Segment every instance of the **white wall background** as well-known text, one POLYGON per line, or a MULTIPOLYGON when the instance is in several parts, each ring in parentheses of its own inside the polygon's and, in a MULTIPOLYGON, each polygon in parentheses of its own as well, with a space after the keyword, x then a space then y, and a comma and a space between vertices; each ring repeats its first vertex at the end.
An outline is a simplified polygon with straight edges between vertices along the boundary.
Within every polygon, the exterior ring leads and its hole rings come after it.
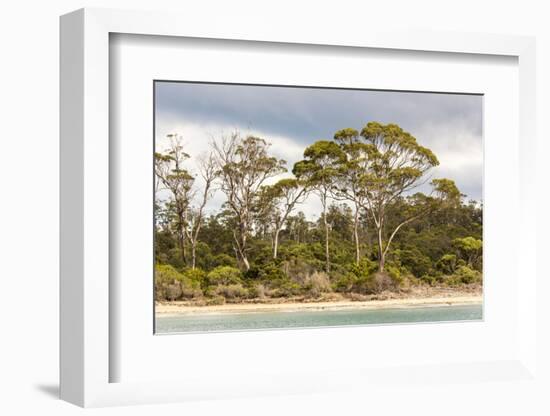
MULTIPOLYGON (((330 27, 336 25, 380 25, 445 30, 536 35, 538 39, 538 99, 540 219, 539 235, 540 258, 546 257, 549 246, 540 236, 549 234, 548 220, 542 216, 546 211, 549 173, 546 158, 550 151, 549 130, 545 119, 550 112, 550 30, 544 1, 465 0, 449 2, 435 0, 339 1, 314 1, 280 0, 267 2, 247 0, 217 1, 124 0, 52 1, 22 0, 3 3, 0 12, 0 159, 2 199, 0 205, 0 414, 13 415, 38 413, 64 415, 81 413, 81 409, 57 400, 58 362, 58 16, 81 7, 104 7, 176 10, 195 15, 209 25, 209 16, 250 16, 248 26, 261 25, 262 19, 280 21, 282 30, 289 25, 298 25, 306 30, 310 21, 330 27)), ((361 397, 340 394, 302 397, 286 397, 138 407, 93 410, 97 415, 137 415, 161 412, 195 415, 236 414, 243 415, 274 414, 425 414, 459 415, 470 414, 528 415, 549 414, 550 405, 543 399, 550 389, 550 384, 536 391, 528 385, 521 387, 499 383, 482 388, 456 384, 453 394, 435 385, 431 396, 419 395, 413 390, 396 392, 390 387, 383 396, 371 397, 368 391, 361 397)), ((541 364, 549 375, 550 335, 548 329, 549 306, 539 305, 545 318, 539 330, 542 341, 541 364)), ((538 289, 550 295, 550 285, 546 279, 538 289)))

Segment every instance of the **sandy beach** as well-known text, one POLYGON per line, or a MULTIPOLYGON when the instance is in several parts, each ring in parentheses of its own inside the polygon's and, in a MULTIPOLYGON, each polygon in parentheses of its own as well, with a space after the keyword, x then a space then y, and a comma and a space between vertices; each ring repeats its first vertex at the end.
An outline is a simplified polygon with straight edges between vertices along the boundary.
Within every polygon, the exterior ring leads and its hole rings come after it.
POLYGON ((420 307, 431 307, 457 305, 479 304, 483 301, 481 293, 467 294, 462 293, 455 295, 446 293, 436 296, 401 298, 378 300, 355 301, 349 300, 323 301, 296 302, 290 301, 286 302, 246 303, 240 303, 205 306, 192 305, 186 302, 156 302, 156 313, 164 316, 186 314, 209 314, 263 312, 279 312, 334 310, 334 311, 350 309, 374 309, 420 307))

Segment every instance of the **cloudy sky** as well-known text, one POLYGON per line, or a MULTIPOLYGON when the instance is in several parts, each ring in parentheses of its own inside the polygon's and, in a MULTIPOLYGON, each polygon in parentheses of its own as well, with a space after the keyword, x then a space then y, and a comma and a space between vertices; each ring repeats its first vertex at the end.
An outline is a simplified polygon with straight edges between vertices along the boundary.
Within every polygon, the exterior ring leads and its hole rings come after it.
MULTIPOLYGON (((208 152, 210 140, 238 129, 243 135, 252 134, 262 137, 272 144, 271 149, 272 154, 287 161, 289 170, 295 162, 301 159, 305 147, 320 139, 331 139, 337 130, 348 127, 360 130, 367 122, 396 123, 415 137, 420 144, 431 149, 439 159, 441 165, 430 172, 432 178, 444 177, 453 179, 468 199, 482 200, 482 171, 483 159, 482 136, 482 97, 477 95, 438 94, 428 93, 281 87, 164 82, 155 82, 156 151, 162 151, 167 145, 166 135, 175 133, 182 136, 186 152, 191 155, 188 166, 189 171, 197 172, 192 158, 208 152)), ((313 195, 302 209, 310 219, 317 217, 321 206, 313 195)), ((224 201, 224 197, 219 191, 207 207, 210 212, 217 210, 224 201)))

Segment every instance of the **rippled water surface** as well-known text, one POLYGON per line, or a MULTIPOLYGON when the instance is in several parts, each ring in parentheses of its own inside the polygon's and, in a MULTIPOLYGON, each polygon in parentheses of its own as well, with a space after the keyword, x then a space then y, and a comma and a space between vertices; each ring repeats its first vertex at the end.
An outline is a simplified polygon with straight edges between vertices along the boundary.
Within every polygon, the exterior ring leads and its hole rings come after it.
POLYGON ((404 323, 472 320, 482 320, 482 304, 472 305, 383 309, 374 310, 356 309, 349 309, 337 311, 292 311, 232 313, 220 314, 207 313, 203 314, 187 314, 156 317, 156 333, 199 332, 239 330, 318 327, 327 326, 358 325, 404 323))

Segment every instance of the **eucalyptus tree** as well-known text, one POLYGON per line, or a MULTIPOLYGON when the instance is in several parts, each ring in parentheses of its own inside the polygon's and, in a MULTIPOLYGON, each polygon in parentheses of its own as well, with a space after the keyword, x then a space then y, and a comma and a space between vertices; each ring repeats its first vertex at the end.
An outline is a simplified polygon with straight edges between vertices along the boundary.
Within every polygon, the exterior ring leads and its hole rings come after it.
POLYGON ((359 264, 361 254, 359 234, 360 216, 361 211, 366 205, 367 190, 365 179, 368 174, 368 169, 370 165, 369 152, 370 146, 362 141, 357 130, 351 128, 347 128, 337 131, 334 136, 334 139, 339 145, 345 157, 339 167, 339 174, 336 176, 337 180, 333 192, 336 198, 348 200, 353 206, 354 212, 354 228, 353 232, 355 247, 355 259, 357 264, 359 264))
POLYGON ((155 172, 156 176, 155 189, 157 193, 163 190, 169 191, 171 201, 165 205, 174 212, 176 233, 182 261, 186 264, 186 231, 188 212, 193 193, 193 188, 194 178, 184 167, 184 163, 191 156, 183 151, 182 140, 180 136, 173 134, 166 136, 169 140, 169 145, 165 153, 155 153, 154 162, 155 172))
POLYGON ((227 199, 226 204, 236 217, 237 225, 233 233, 235 245, 235 250, 246 270, 251 269, 247 254, 248 250, 248 241, 253 221, 254 210, 258 200, 262 186, 270 179, 286 171, 286 162, 269 155, 268 150, 270 145, 264 139, 253 136, 242 137, 238 131, 232 134, 212 143, 214 157, 220 180, 220 188, 225 194, 227 199))
POLYGON ((278 254, 279 238, 280 233, 285 225, 289 216, 295 209, 297 205, 303 203, 307 197, 308 191, 307 183, 294 178, 285 178, 272 185, 264 187, 263 198, 263 210, 267 210, 273 224, 273 258, 277 259, 278 254))
POLYGON ((456 204, 461 195, 453 181, 446 179, 436 179, 431 182, 434 196, 428 196, 418 193, 409 198, 409 208, 402 220, 393 225, 388 237, 385 236, 386 217, 389 207, 399 199, 427 181, 426 175, 428 171, 439 164, 438 160, 434 153, 429 149, 420 145, 415 138, 396 124, 383 124, 376 122, 369 122, 362 130, 360 134, 367 146, 368 160, 366 167, 367 173, 361 181, 366 191, 365 204, 373 220, 377 233, 379 271, 384 271, 385 259, 393 239, 399 230, 404 226, 436 209, 446 202, 456 204))
POLYGON ((325 269, 328 274, 330 272, 329 231, 329 224, 327 218, 327 214, 328 202, 336 183, 340 170, 340 166, 345 160, 345 155, 339 146, 334 141, 320 140, 306 148, 304 152, 304 159, 295 164, 293 170, 294 175, 308 187, 319 196, 322 205, 323 213, 323 221, 325 236, 325 269))
MULTIPOLYGON (((217 167, 214 158, 211 154, 207 156, 206 155, 198 159, 198 170, 204 184, 196 203, 186 211, 185 224, 184 230, 187 238, 190 242, 191 246, 191 266, 194 270, 196 266, 196 250, 200 232, 204 219, 205 209, 208 202, 213 196, 215 191, 215 181, 218 175, 217 167)), ((195 197, 197 192, 192 195, 195 197)))

